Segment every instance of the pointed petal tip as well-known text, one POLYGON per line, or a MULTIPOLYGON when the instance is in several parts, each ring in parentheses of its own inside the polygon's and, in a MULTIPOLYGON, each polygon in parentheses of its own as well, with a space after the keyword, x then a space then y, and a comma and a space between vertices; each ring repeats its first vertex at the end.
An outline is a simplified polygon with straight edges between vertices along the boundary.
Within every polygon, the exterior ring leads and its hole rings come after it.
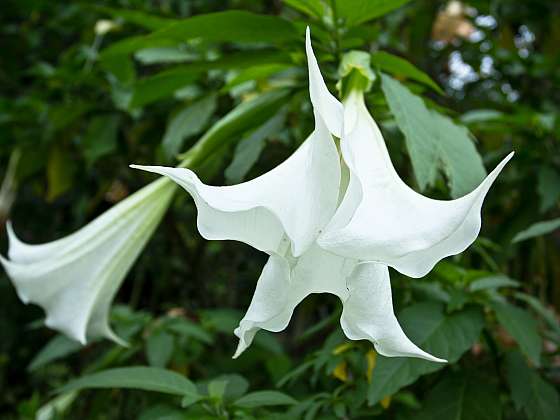
POLYGON ((109 326, 108 329, 106 333, 105 332, 105 337, 110 340, 121 346, 126 348, 130 348, 131 344, 127 341, 124 340, 115 334, 109 326))
POLYGON ((426 355, 420 356, 424 359, 432 362, 441 363, 448 363, 448 360, 440 358, 433 356, 428 353, 424 354, 426 355))
POLYGON ((141 170, 149 172, 161 174, 161 171, 157 169, 158 167, 159 166, 143 165, 132 164, 128 166, 131 167, 129 168, 141 170))
POLYGON ((11 246, 16 243, 20 243, 21 242, 18 238, 14 231, 13 224, 11 220, 6 221, 6 228, 8 236, 9 246, 11 246))
POLYGON ((246 347, 242 342, 240 339, 237 349, 232 357, 232 359, 236 359, 243 353, 246 348, 246 347))

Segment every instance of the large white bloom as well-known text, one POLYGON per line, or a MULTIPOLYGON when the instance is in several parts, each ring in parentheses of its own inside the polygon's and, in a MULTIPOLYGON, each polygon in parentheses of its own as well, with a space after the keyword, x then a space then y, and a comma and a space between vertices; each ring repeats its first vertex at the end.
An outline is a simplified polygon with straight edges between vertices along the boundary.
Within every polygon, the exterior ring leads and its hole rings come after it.
POLYGON ((15 236, 11 224, 7 224, 9 239, 8 260, 0 256, 0 261, 11 279, 21 300, 25 303, 34 303, 42 307, 46 312, 45 324, 84 344, 89 339, 103 336, 118 342, 123 343, 112 331, 107 320, 111 302, 125 276, 161 219, 177 186, 165 179, 153 182, 119 203, 75 233, 56 241, 40 245, 31 245, 23 243, 15 236))
MULTIPOLYGON (((330 238, 343 217, 351 218, 356 211, 357 204, 347 199, 361 179, 355 176, 354 164, 347 164, 351 170, 350 184, 344 196, 346 183, 341 181, 340 157, 331 134, 341 138, 342 150, 348 149, 348 143, 354 141, 348 133, 356 134, 353 124, 364 121, 366 114, 358 116, 357 106, 344 108, 327 90, 311 48, 310 37, 307 31, 306 47, 308 58, 311 101, 313 105, 316 125, 312 134, 292 156, 273 170, 255 179, 238 185, 219 187, 205 185, 188 169, 153 166, 132 166, 170 177, 192 195, 198 210, 198 228, 206 239, 228 239, 241 241, 268 253, 270 257, 259 279, 250 307, 235 332, 240 339, 236 357, 249 346, 258 330, 280 331, 286 327, 296 306, 310 293, 333 293, 343 302, 342 327, 349 339, 370 339, 379 353, 388 356, 412 356, 434 361, 444 361, 426 353, 413 344, 403 332, 393 312, 389 274, 386 260, 368 255, 364 258, 359 252, 337 254, 338 248, 331 251, 318 245, 317 238, 325 241, 330 238)), ((375 144, 360 157, 356 156, 360 168, 369 164, 368 159, 388 159, 388 155, 374 156, 386 150, 375 144)), ((406 241, 417 240, 419 231, 413 228, 403 233, 402 228, 396 227, 406 241)), ((363 130, 357 133, 360 142, 373 142, 371 136, 363 130)), ((381 182, 379 176, 387 178, 383 168, 393 167, 388 164, 375 174, 379 178, 367 182, 381 182)), ((392 186, 388 185, 390 201, 392 186)))

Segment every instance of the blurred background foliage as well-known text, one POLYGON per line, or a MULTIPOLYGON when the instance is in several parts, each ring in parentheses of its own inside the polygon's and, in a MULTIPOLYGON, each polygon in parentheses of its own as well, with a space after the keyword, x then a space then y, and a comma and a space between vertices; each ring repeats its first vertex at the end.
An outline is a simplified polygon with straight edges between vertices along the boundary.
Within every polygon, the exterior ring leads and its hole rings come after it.
MULTIPOLYGON (((340 59, 346 50, 368 50, 378 78, 367 98, 369 109, 380 123, 397 170, 412 187, 432 197, 448 198, 468 192, 484 172, 512 149, 517 153, 486 198, 481 238, 463 254, 442 261, 426 278, 411 280, 391 271, 395 306, 407 335, 422 348, 452 362, 443 366, 416 359, 388 359, 376 354, 369 343, 346 341, 338 324, 341 306, 334 296, 310 296, 297 310, 285 333, 259 332, 253 346, 238 360, 230 359, 237 342, 232 333, 249 302, 266 256, 242 244, 204 241, 195 230, 195 207, 186 193, 179 194, 119 292, 111 319, 117 334, 132 343, 127 349, 102 340, 83 347, 42 327, 42 310, 21 304, 5 274, 0 274, 0 418, 184 419, 345 418, 430 419, 560 419, 560 328, 557 311, 560 299, 560 145, 560 54, 560 3, 554 0, 472 0, 467 2, 430 0, 292 0, 278 1, 208 0, 102 0, 94 2, 55 2, 44 0, 3 0, 0 43, 0 224, 11 218, 18 234, 28 242, 39 243, 70 234, 154 177, 128 168, 129 163, 177 165, 179 156, 203 136, 214 136, 216 150, 195 168, 203 180, 216 185, 237 183, 263 173, 287 158, 311 131, 313 122, 307 89, 303 31, 310 24, 319 61, 330 89, 335 93, 340 59), (438 112, 426 125, 445 128, 439 141, 461 153, 432 162, 418 162, 406 145, 423 139, 403 137, 411 129, 392 112, 388 76, 404 87, 404 103, 411 106, 418 94, 423 108, 438 112), (427 179, 417 170, 422 165, 436 165, 437 176, 427 179), (472 139, 478 152, 467 153, 472 139)), ((0 236, 5 251, 5 229, 0 236)))

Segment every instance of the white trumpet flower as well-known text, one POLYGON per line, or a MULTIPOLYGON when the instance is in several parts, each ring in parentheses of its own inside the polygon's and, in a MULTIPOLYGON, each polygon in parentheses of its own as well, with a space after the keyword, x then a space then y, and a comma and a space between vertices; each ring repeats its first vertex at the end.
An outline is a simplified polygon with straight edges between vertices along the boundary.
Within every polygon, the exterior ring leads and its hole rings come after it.
MULTIPOLYGON (((309 71, 310 95, 315 117, 315 130, 292 156, 273 170, 255 179, 238 185, 221 187, 204 185, 189 169, 133 165, 133 167, 164 175, 175 181, 193 196, 198 212, 198 229, 206 239, 228 239, 241 241, 268 253, 270 257, 259 279, 250 307, 234 333, 239 337, 239 345, 234 357, 239 356, 251 343, 258 330, 280 331, 286 328, 295 307, 310 293, 330 293, 339 297, 343 303, 342 328, 349 339, 366 339, 372 342, 379 353, 388 356, 412 356, 440 362, 444 361, 421 350, 406 337, 393 312, 390 282, 387 265, 377 263, 378 259, 363 259, 358 255, 337 255, 319 246, 316 239, 325 237, 324 229, 331 226, 334 219, 347 211, 351 217, 353 209, 344 201, 338 204, 347 187, 341 180, 340 157, 331 134, 341 138, 341 144, 346 141, 344 128, 348 112, 327 90, 312 50, 308 30, 306 42, 309 71)), ((406 239, 417 236, 413 228, 406 239)))
POLYGON ((91 338, 106 337, 124 345, 111 329, 108 320, 110 304, 125 276, 165 213, 176 186, 166 178, 153 182, 119 203, 78 231, 54 242, 38 245, 25 244, 15 236, 11 224, 7 224, 9 239, 8 260, 0 256, 0 261, 11 279, 21 300, 25 303, 34 303, 42 307, 46 313, 45 324, 84 344, 91 338))

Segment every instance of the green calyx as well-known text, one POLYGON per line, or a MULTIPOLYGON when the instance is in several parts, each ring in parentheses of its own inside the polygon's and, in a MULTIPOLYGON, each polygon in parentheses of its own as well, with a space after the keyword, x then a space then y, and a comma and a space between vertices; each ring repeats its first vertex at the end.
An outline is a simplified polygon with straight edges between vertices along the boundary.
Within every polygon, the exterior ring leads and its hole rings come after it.
POLYGON ((336 86, 339 91, 341 99, 344 99, 351 91, 356 90, 361 92, 365 92, 369 90, 376 78, 376 76, 370 66, 370 56, 367 52, 354 50, 347 53, 343 56, 338 70, 340 79, 336 86))

